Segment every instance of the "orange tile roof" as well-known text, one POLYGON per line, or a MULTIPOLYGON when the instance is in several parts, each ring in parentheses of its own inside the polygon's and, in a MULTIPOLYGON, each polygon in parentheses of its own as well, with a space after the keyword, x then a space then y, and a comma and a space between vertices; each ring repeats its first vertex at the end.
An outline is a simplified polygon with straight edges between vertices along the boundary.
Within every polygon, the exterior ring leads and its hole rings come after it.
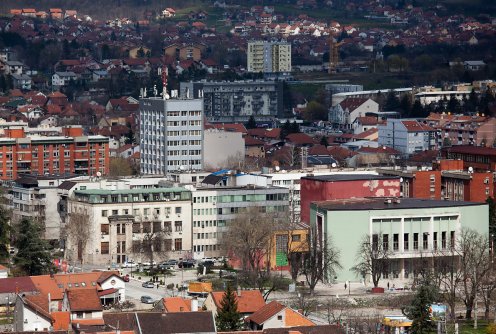
POLYGON ((39 294, 41 295, 28 295, 23 298, 24 302, 33 309, 40 314, 49 319, 52 320, 49 311, 48 296, 39 294))
POLYGON ((97 289, 87 288, 89 289, 84 289, 68 290, 67 293, 70 308, 71 312, 78 311, 95 311, 102 310, 102 307, 100 299, 97 294, 97 289))
POLYGON ((54 330, 68 330, 70 325, 70 312, 52 312, 51 315, 54 320, 53 327, 54 330))
POLYGON ((191 299, 184 299, 180 297, 171 297, 167 298, 163 298, 163 301, 164 307, 167 312, 190 312, 191 310, 191 299))
POLYGON ((62 285, 62 289, 73 289, 82 288, 97 287, 98 278, 99 279, 103 272, 88 272, 84 273, 57 274, 54 277, 57 283, 62 285))
POLYGON ((103 319, 76 319, 72 320, 73 325, 74 324, 87 325, 103 325, 105 324, 103 319))
MULTIPOLYGON (((241 313, 253 313, 255 312, 265 305, 265 301, 260 291, 256 290, 240 290, 240 295, 236 294, 236 298, 238 305, 238 311, 241 313)), ((217 308, 221 308, 221 302, 225 292, 221 291, 222 292, 211 292, 214 302, 217 308)))
POLYGON ((259 325, 263 324, 263 323, 271 318, 286 308, 287 307, 283 305, 276 301, 273 301, 268 304, 265 305, 255 312, 250 316, 245 319, 246 322, 253 322, 259 325))
POLYGON ((51 278, 50 275, 41 275, 39 276, 31 276, 31 279, 35 286, 41 294, 48 295, 49 292, 51 300, 63 300, 63 289, 59 288, 54 278, 51 278))
POLYGON ((315 326, 316 324, 310 320, 300 313, 292 309, 288 308, 286 308, 285 313, 285 326, 289 327, 298 326, 315 326))

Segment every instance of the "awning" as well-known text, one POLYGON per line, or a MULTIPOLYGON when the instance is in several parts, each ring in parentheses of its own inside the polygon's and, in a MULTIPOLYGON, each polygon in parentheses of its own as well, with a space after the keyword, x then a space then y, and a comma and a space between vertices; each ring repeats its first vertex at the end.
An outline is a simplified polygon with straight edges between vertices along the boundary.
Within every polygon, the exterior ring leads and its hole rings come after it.
POLYGON ((98 296, 100 297, 105 296, 112 294, 113 294, 119 291, 118 289, 113 288, 104 290, 98 292, 98 296))

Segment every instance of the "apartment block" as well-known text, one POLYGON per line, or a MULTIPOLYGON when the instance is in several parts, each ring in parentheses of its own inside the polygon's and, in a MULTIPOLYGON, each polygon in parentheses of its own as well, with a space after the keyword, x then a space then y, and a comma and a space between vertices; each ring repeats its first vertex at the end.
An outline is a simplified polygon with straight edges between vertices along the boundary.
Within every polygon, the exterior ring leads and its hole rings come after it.
POLYGON ((197 258, 225 255, 221 248, 222 238, 228 227, 231 220, 235 219, 237 214, 241 213, 249 207, 258 207, 261 212, 280 214, 288 212, 288 189, 278 187, 266 186, 245 185, 237 187, 218 187, 212 188, 208 187, 196 188, 192 189, 193 203, 193 245, 194 257, 197 258))
POLYGON ((248 42, 247 53, 247 68, 248 72, 261 73, 288 73, 292 71, 291 62, 291 44, 287 42, 263 41, 253 41, 248 42))
POLYGON ((378 126, 379 134, 378 141, 380 146, 387 146, 399 151, 405 155, 409 155, 423 151, 435 149, 438 147, 436 137, 436 130, 428 125, 412 119, 388 119, 386 123, 378 126))
POLYGON ((151 98, 141 98, 140 103, 140 137, 141 173, 146 174, 164 175, 169 172, 182 170, 186 171, 201 170, 203 166, 203 99, 173 99, 151 98))
POLYGON ((84 136, 81 126, 63 127, 60 134, 50 136, 27 134, 23 127, 11 127, 4 130, 4 136, 0 138, 0 180, 13 180, 23 173, 39 175, 54 174, 67 174, 90 175, 107 175, 109 170, 109 138, 102 136, 84 136))
POLYGON ((282 117, 283 113, 283 84, 279 81, 265 81, 260 80, 256 81, 213 82, 182 82, 180 85, 181 96, 186 96, 187 90, 195 99, 202 93, 204 104, 204 111, 208 121, 213 123, 226 122, 247 122, 250 116, 254 116, 256 120, 261 121, 271 120, 277 117, 282 117))

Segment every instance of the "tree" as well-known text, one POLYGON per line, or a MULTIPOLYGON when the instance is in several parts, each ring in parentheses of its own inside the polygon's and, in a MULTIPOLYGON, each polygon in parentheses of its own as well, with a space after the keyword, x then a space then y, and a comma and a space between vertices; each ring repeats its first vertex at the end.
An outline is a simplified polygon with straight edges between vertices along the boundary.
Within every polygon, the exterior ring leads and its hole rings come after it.
POLYGON ((10 242, 10 224, 9 226, 10 218, 10 213, 0 202, 0 263, 6 263, 9 258, 9 252, 8 245, 10 242))
POLYGON ((389 111, 394 111, 398 109, 400 105, 400 102, 398 98, 393 90, 389 90, 388 94, 387 95, 385 104, 383 108, 384 110, 389 111))
POLYGON ((41 228, 30 220, 28 219, 23 219, 20 222, 16 230, 17 239, 16 240, 16 244, 18 251, 14 258, 14 263, 19 271, 24 275, 36 276, 49 273, 52 270, 51 257, 49 252, 47 243, 41 239, 41 228))
POLYGON ((375 234, 371 236, 367 235, 364 236, 357 252, 357 264, 352 269, 356 274, 363 277, 370 276, 372 279, 374 287, 378 287, 379 282, 382 274, 388 270, 389 264, 389 259, 392 253, 392 252, 389 248, 389 241, 381 234, 375 234))
POLYGON ((430 306, 434 303, 438 301, 438 288, 429 278, 425 278, 418 287, 418 288, 412 303, 407 307, 402 310, 405 316, 412 320, 411 332, 417 334, 430 333, 434 328, 434 323, 431 319, 430 306))
POLYGON ((251 115, 246 125, 247 130, 248 129, 252 129, 257 128, 257 124, 255 119, 253 115, 251 115))
POLYGON ((489 234, 494 236, 495 234, 496 236, 496 202, 492 197, 488 197, 486 200, 487 205, 488 203, 489 209, 489 234))
POLYGON ((77 212, 72 212, 68 214, 68 222, 65 229, 64 234, 69 246, 67 250, 71 250, 73 253, 72 255, 74 260, 77 259, 82 265, 84 261, 83 256, 86 252, 86 247, 90 237, 91 233, 89 226, 89 215, 77 212))
POLYGON ((241 315, 238 310, 238 305, 236 295, 234 291, 228 283, 225 292, 221 301, 221 306, 217 313, 216 320, 217 329, 220 331, 237 331, 241 329, 243 324, 241 319, 241 315))
POLYGON ((310 293, 312 296, 318 282, 326 283, 330 283, 333 281, 336 274, 336 270, 342 268, 340 261, 340 252, 333 244, 331 238, 322 238, 319 233, 315 225, 309 228, 309 251, 303 264, 302 273, 305 277, 307 283, 309 287, 310 293))
POLYGON ((164 258, 170 250, 170 246, 166 246, 166 237, 170 235, 172 228, 171 222, 166 222, 164 229, 159 222, 145 221, 141 223, 141 234, 137 234, 140 236, 138 240, 133 240, 132 253, 136 254, 143 255, 150 263, 153 268, 154 259, 161 254, 164 258))
POLYGON ((328 112, 324 104, 321 103, 317 101, 313 100, 308 103, 306 108, 303 114, 304 119, 308 121, 325 120, 327 120, 328 116, 328 112))
POLYGON ((111 159, 110 157, 109 175, 112 176, 127 176, 132 175, 132 169, 128 160, 124 158, 120 157, 112 157, 111 159))

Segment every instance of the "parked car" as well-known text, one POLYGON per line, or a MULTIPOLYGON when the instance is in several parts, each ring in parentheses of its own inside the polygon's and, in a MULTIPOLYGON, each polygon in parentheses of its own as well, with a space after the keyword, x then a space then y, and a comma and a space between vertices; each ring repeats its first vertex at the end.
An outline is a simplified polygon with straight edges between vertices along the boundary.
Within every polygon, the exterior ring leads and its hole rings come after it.
POLYGON ((130 278, 128 274, 124 276, 122 276, 123 281, 125 282, 129 282, 130 280, 130 278))
POLYGON ((142 266, 147 267, 151 267, 152 265, 155 266, 158 264, 154 261, 150 262, 148 261, 146 262, 140 263, 142 266))
POLYGON ((195 264, 194 260, 183 260, 179 262, 178 265, 179 268, 192 268, 196 265, 195 264))
POLYGON ((137 265, 134 261, 130 260, 126 262, 121 265, 122 268, 133 268, 137 267, 137 265))
POLYGON ((148 281, 149 282, 144 282, 142 285, 142 287, 149 288, 154 288, 155 286, 156 285, 152 282, 148 281))
POLYGON ((162 262, 164 263, 160 263, 157 267, 162 270, 173 269, 174 267, 174 265, 167 262, 162 262))
POLYGON ((172 265, 176 265, 178 264, 178 260, 174 259, 170 259, 164 262, 168 262, 167 263, 172 265))
POLYGON ((153 304, 154 302, 153 298, 149 296, 144 295, 143 297, 142 295, 140 299, 142 303, 149 304, 153 304))
POLYGON ((214 266, 215 263, 214 260, 204 260, 203 262, 202 260, 202 265, 205 266, 209 267, 214 266))

